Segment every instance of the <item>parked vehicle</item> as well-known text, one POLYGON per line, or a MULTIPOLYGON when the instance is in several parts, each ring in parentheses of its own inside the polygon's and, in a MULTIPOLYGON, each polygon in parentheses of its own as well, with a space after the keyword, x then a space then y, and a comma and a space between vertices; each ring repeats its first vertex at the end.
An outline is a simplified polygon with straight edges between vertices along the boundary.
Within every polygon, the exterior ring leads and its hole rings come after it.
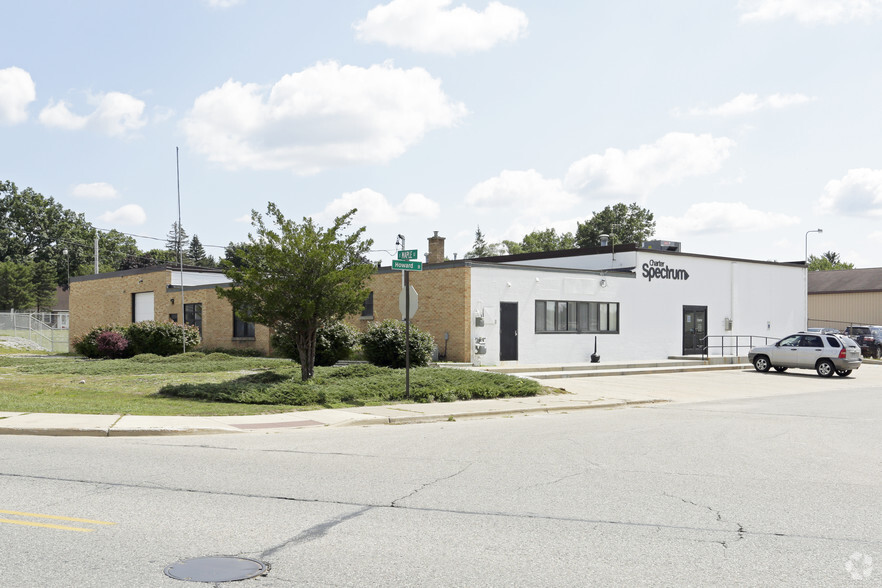
POLYGON ((850 338, 842 335, 801 332, 783 338, 772 345, 756 347, 750 350, 748 356, 757 371, 766 372, 772 368, 781 373, 790 368, 815 369, 821 377, 830 377, 835 373, 840 376, 847 376, 862 365, 861 347, 850 338))
POLYGON ((845 334, 857 343, 861 348, 862 356, 878 359, 882 358, 882 327, 878 326, 850 326, 845 329, 845 334))

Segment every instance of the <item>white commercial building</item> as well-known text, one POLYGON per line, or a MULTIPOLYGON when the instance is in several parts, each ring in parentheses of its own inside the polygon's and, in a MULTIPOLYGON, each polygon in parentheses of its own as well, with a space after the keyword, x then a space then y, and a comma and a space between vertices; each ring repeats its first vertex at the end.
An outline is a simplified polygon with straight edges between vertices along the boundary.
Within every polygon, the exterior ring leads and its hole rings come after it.
POLYGON ((470 267, 471 333, 474 344, 472 363, 486 365, 514 362, 521 364, 556 364, 588 362, 595 349, 604 362, 659 359, 674 356, 695 355, 707 350, 710 355, 745 355, 749 346, 804 329, 806 318, 805 265, 801 262, 783 263, 719 257, 629 245, 618 248, 603 247, 592 253, 580 249, 541 254, 527 254, 467 261, 470 267))

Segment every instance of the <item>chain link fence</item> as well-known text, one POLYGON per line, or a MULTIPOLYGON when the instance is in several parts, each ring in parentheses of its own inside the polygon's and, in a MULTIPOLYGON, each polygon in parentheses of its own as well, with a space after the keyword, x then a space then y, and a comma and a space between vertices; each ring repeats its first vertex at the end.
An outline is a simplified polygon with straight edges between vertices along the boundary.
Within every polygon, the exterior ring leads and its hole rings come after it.
POLYGON ((0 337, 13 337, 27 340, 43 349, 50 352, 61 353, 69 351, 69 312, 26 313, 11 311, 0 312, 0 337))

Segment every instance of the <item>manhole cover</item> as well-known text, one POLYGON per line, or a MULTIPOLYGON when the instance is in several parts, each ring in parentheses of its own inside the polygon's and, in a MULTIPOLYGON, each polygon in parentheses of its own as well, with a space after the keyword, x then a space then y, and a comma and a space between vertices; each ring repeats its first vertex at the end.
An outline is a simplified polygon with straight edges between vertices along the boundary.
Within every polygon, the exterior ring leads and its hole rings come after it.
POLYGON ((268 572, 268 565, 253 559, 238 557, 200 557, 186 560, 167 566, 164 571, 167 576, 180 580, 198 582, 227 582, 248 579, 268 572))

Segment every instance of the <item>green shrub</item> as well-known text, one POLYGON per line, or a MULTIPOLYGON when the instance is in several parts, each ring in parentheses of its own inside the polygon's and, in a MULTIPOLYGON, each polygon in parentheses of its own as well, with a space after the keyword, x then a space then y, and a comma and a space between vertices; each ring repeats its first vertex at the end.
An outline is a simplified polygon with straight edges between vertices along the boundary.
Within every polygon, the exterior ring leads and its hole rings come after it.
MULTIPOLYGON (((405 367, 406 359, 405 355, 406 325, 403 321, 388 319, 378 323, 372 324, 360 339, 365 359, 374 365, 401 368, 405 367)), ((425 366, 429 364, 434 346, 434 339, 430 334, 412 325, 410 325, 410 360, 411 366, 425 366)))
MULTIPOLYGON (((111 332, 119 334, 127 338, 125 327, 114 325, 101 325, 93 328, 83 336, 74 339, 72 343, 73 350, 79 354, 89 358, 98 358, 103 357, 98 345, 98 338, 101 334, 111 332)), ((132 348, 129 344, 129 352, 132 348)))
POLYGON ((216 353, 225 354, 229 356, 240 357, 264 357, 265 353, 259 349, 243 347, 241 348, 233 348, 216 347, 212 348, 202 348, 203 352, 207 354, 216 353))
MULTIPOLYGON (((348 359, 357 345, 359 338, 359 331, 343 321, 338 321, 319 328, 316 335, 316 348, 314 366, 332 366, 341 360, 348 359)), ((272 345, 281 356, 289 358, 299 362, 299 352, 294 338, 283 333, 274 333, 271 339, 272 345)))
POLYGON ((150 353, 165 356, 182 353, 183 345, 186 337, 186 348, 190 350, 198 346, 201 341, 198 329, 190 325, 182 326, 169 321, 164 322, 154 321, 143 321, 130 325, 127 329, 126 334, 131 344, 132 350, 135 354, 150 353))

